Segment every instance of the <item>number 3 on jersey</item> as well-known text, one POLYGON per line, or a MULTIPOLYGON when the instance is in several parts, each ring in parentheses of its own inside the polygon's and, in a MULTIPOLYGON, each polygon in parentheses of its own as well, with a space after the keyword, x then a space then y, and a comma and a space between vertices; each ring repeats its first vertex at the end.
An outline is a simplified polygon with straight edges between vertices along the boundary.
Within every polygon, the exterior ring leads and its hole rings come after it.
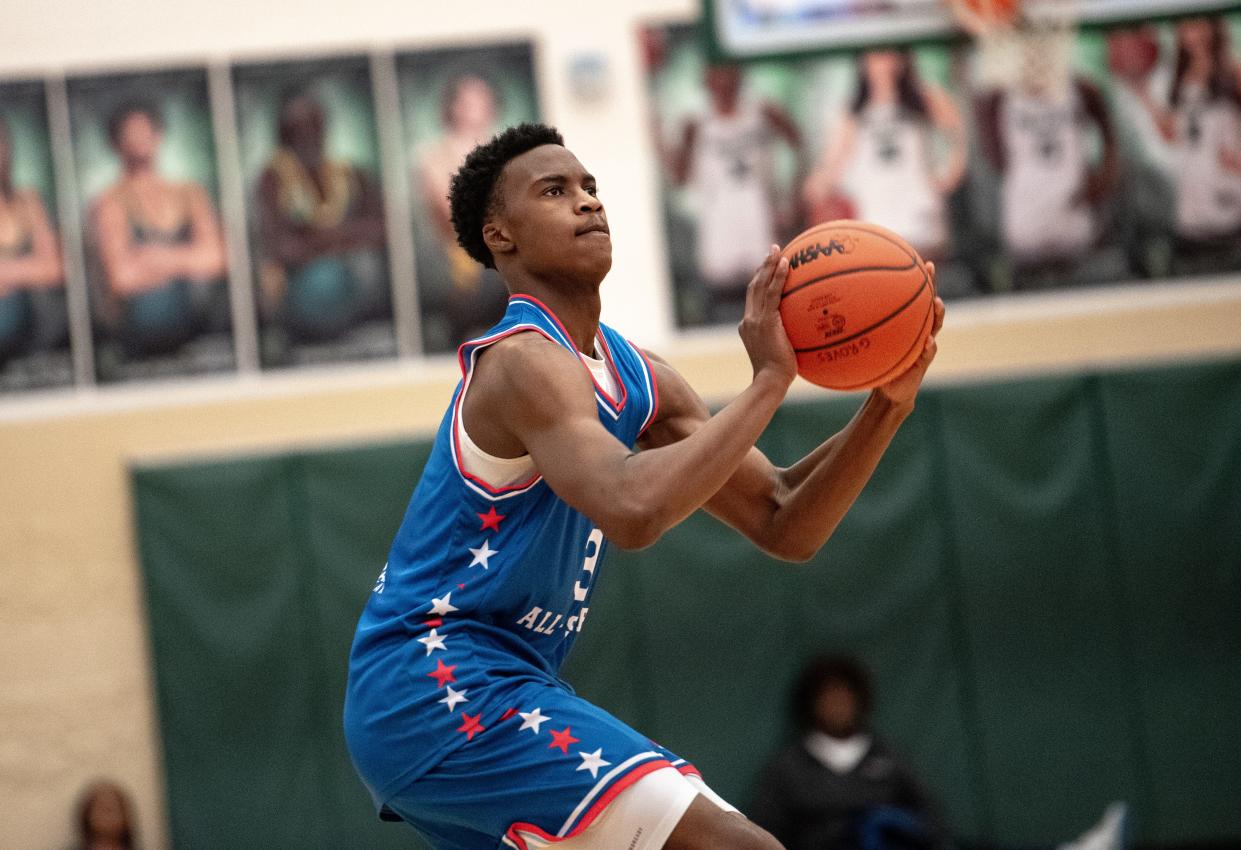
POLYGON ((603 535, 599 529, 593 527, 586 541, 586 555, 583 565, 583 571, 589 574, 584 585, 581 580, 575 582, 574 591, 574 599, 578 602, 585 601, 601 550, 603 535))

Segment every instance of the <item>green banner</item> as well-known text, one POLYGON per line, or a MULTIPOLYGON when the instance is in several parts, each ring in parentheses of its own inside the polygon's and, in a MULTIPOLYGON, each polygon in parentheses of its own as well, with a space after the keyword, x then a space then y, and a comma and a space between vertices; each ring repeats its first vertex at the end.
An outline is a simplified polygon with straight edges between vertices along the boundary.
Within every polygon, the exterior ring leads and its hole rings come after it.
MULTIPOLYGON (((817 559, 803 566, 774 562, 708 517, 696 514, 648 551, 610 555, 587 628, 565 672, 578 691, 697 764, 714 788, 744 810, 762 761, 791 733, 786 691, 804 659, 822 649, 854 651, 875 670, 878 691, 877 727, 909 756, 944 803, 957 836, 1030 844, 1065 840, 1090 824, 1113 798, 1131 802, 1136 839, 1153 842, 1241 839, 1235 793, 1241 782, 1241 475, 1241 361, 927 389, 856 505, 817 559)), ((134 469, 133 482, 162 730, 172 840, 176 847, 417 847, 408 828, 378 823, 345 750, 339 717, 353 626, 386 553, 430 446, 404 443, 134 469)), ((791 463, 847 421, 858 399, 787 403, 760 443, 776 463, 791 463)))

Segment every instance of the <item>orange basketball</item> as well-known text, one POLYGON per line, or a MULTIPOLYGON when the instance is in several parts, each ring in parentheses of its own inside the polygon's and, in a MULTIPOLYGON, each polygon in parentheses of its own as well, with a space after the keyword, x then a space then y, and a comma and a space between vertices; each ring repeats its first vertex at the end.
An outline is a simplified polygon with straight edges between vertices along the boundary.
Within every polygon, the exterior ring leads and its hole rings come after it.
POLYGON ((789 259, 790 269, 781 298, 780 310, 783 324, 797 356, 799 374, 811 383, 838 390, 864 390, 887 382, 911 366, 922 351, 934 321, 934 282, 917 252, 898 234, 874 224, 849 219, 821 223, 803 232, 785 247, 782 254, 789 259))
POLYGON ((957 0, 960 4, 971 12, 985 21, 993 23, 1011 23, 1016 17, 1019 7, 1019 0, 957 0))

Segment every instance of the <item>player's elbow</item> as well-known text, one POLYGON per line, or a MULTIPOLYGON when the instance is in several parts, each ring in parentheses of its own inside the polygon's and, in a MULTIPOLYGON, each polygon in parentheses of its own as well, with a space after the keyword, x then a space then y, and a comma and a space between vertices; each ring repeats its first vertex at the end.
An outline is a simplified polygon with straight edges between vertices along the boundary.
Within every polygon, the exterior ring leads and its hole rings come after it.
POLYGON ((790 563, 804 564, 814 559, 818 553, 819 547, 785 539, 764 542, 761 547, 766 554, 775 559, 790 563))
POLYGON ((606 537, 621 549, 636 550, 647 548, 657 542, 665 529, 660 521, 660 513, 653 506, 643 503, 635 503, 620 506, 607 518, 606 527, 602 528, 606 537))

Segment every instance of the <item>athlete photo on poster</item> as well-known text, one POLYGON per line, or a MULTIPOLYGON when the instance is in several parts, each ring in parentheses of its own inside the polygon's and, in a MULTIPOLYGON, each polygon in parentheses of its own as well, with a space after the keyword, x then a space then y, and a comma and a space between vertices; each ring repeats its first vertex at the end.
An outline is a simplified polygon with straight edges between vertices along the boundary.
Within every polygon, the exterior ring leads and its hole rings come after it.
POLYGON ((932 44, 812 58, 771 59, 741 65, 707 59, 697 25, 650 26, 641 31, 656 148, 661 164, 668 249, 680 326, 736 323, 744 305, 744 287, 756 261, 772 243, 784 244, 810 224, 841 218, 864 218, 899 232, 937 265, 942 295, 953 297, 977 292, 972 271, 961 260, 954 220, 961 201, 968 147, 962 107, 947 93, 957 67, 953 50, 932 44))
POLYGON ((375 111, 369 63, 365 55, 325 59, 240 65, 233 69, 237 124, 259 324, 260 362, 265 368, 395 357, 396 348, 375 111))
POLYGON ((396 57, 410 192, 423 346, 427 353, 452 351, 464 340, 493 325, 504 312, 508 294, 495 271, 473 261, 457 243, 448 212, 449 180, 471 149, 507 127, 540 119, 533 64, 533 48, 528 41, 469 47, 405 52, 396 57))
POLYGON ((1136 266, 1147 276, 1207 274, 1241 269, 1241 12, 1188 18, 1173 22, 1128 24, 1111 29, 1097 52, 1106 58, 1112 100, 1128 169, 1125 210, 1136 266))
POLYGON ((56 188, 44 84, 38 81, 0 83, 0 393, 69 385, 73 380, 64 266, 57 225, 56 188))
POLYGON ((73 78, 67 84, 94 345, 96 378, 102 383, 225 371, 235 368, 224 237, 219 214, 216 162, 205 70, 196 68, 73 78))

